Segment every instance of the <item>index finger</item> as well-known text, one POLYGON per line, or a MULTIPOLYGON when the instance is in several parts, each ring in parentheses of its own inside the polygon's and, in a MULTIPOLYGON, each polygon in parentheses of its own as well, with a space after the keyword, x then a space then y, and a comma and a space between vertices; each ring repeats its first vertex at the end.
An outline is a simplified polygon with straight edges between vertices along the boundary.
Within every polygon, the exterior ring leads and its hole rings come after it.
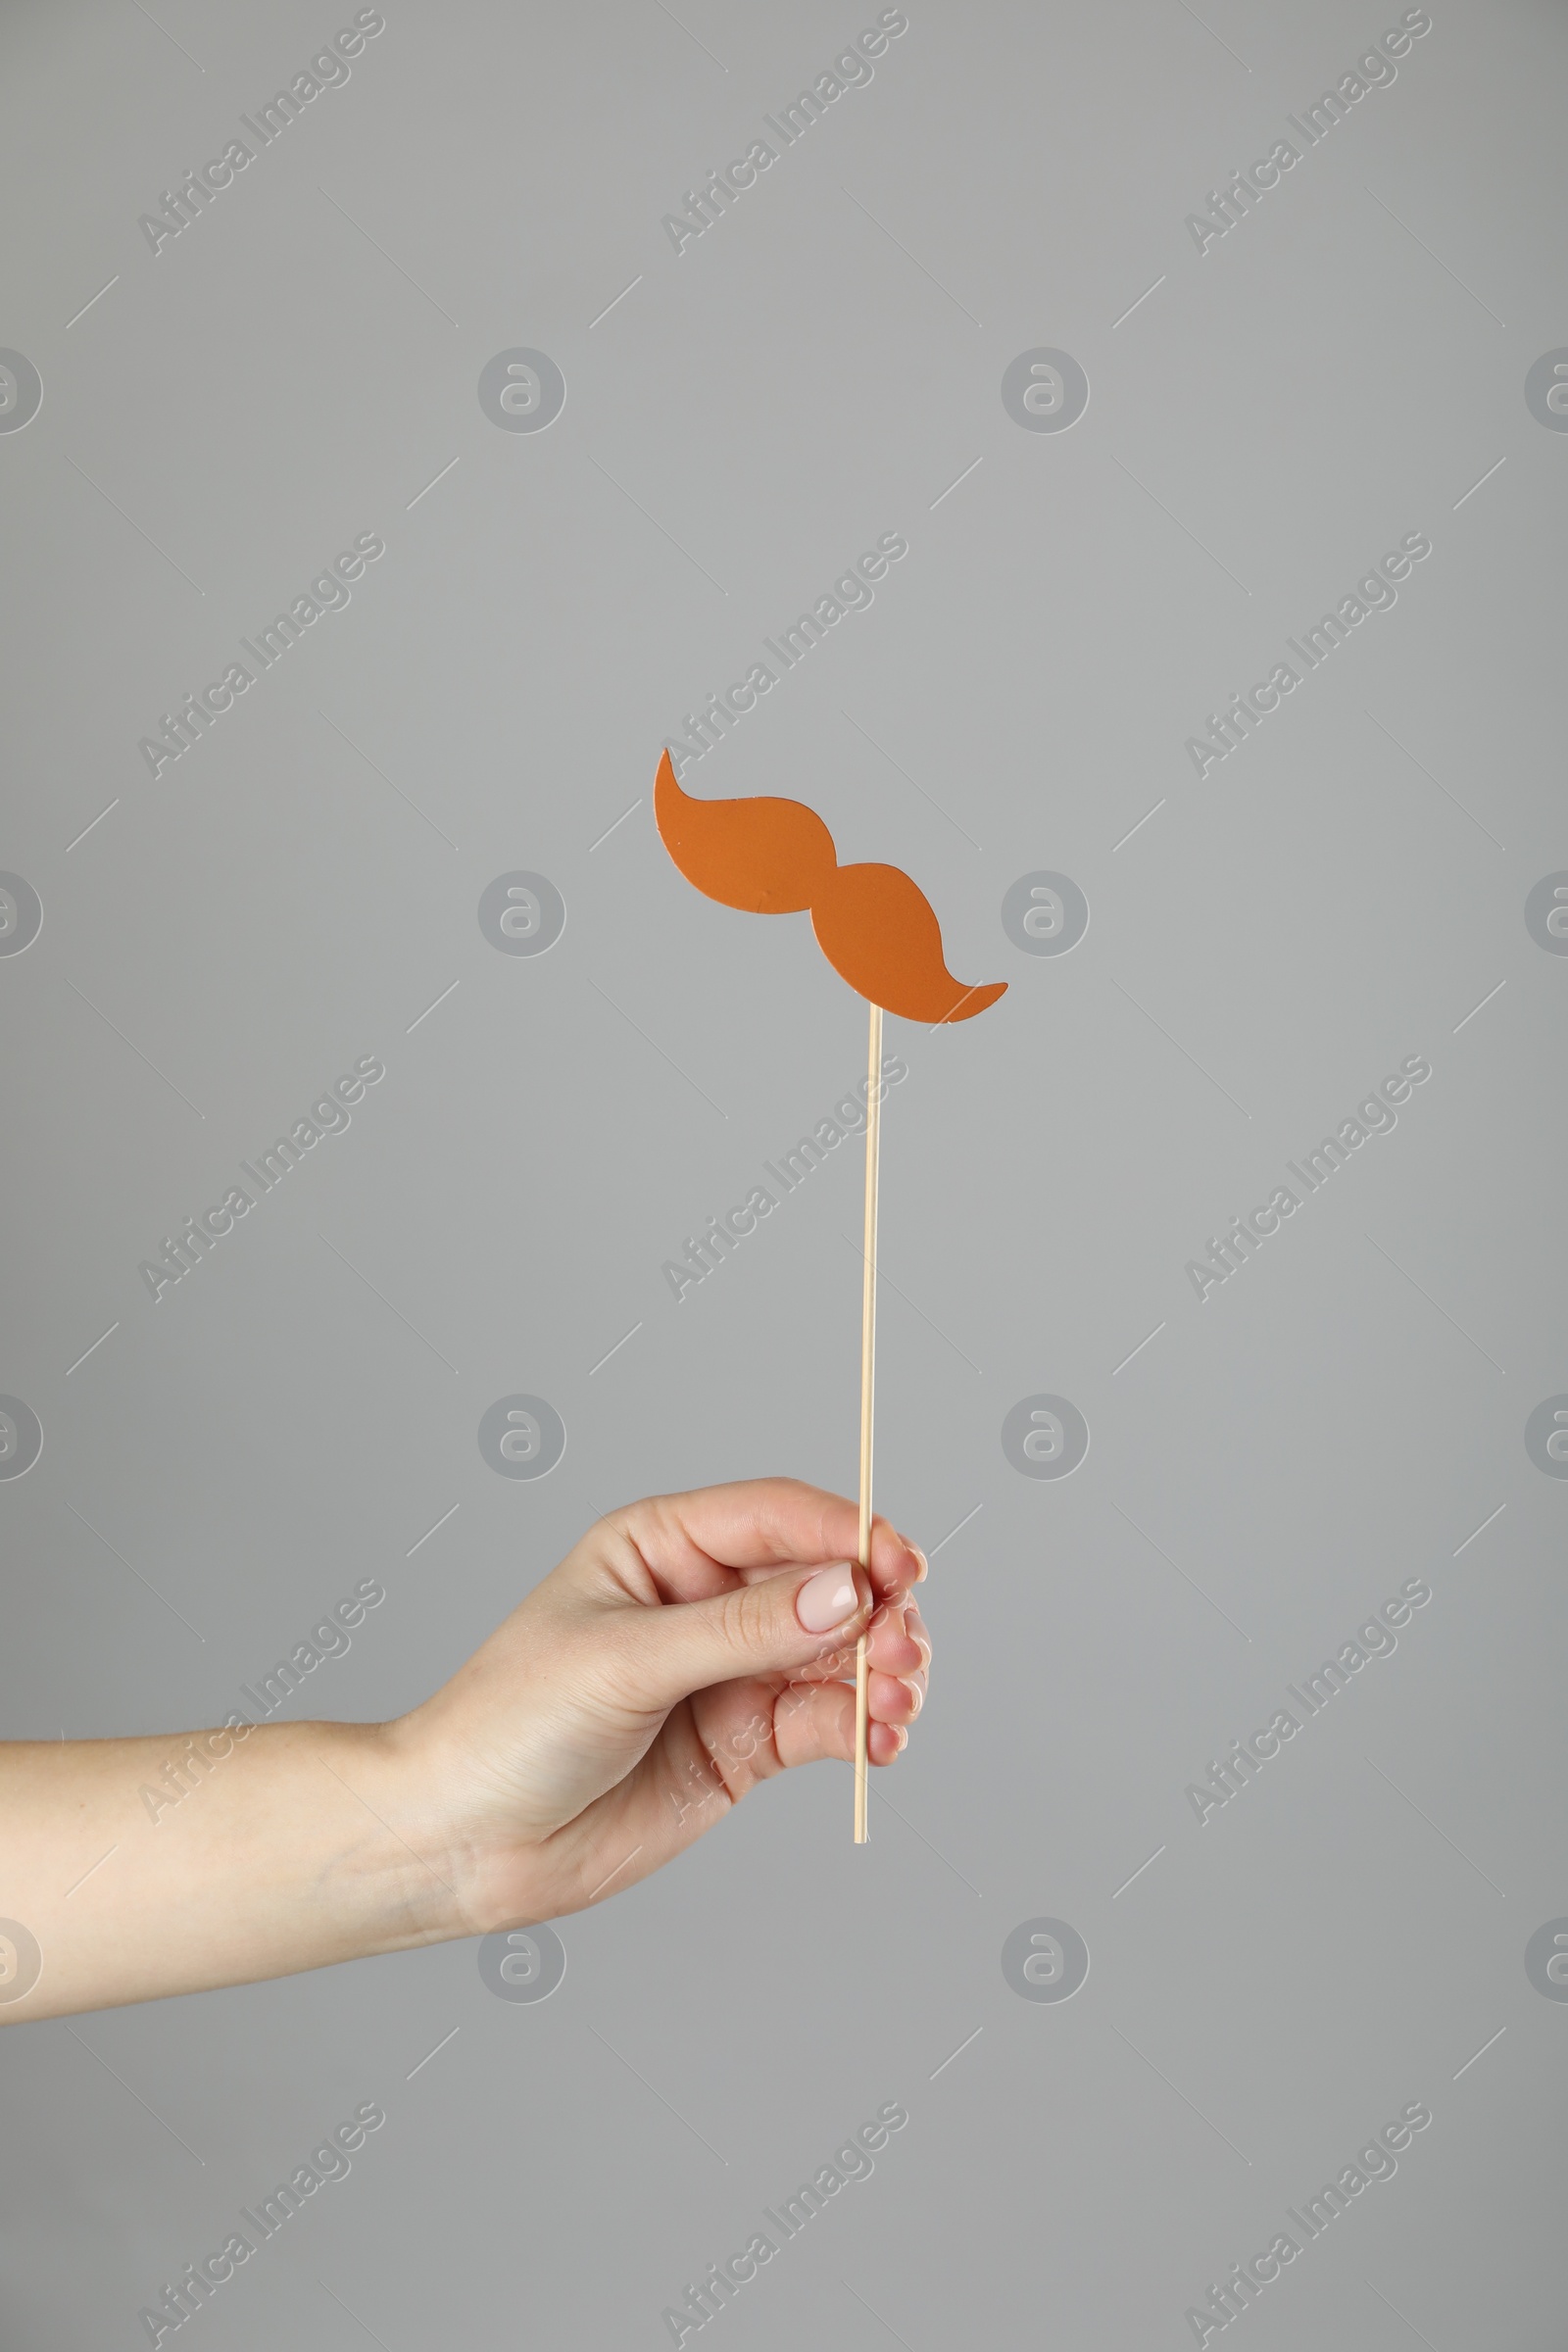
MULTIPOLYGON (((692 1601, 792 1567, 858 1559, 858 1508, 851 1499, 797 1480, 771 1477, 647 1498, 611 1514, 609 1524, 633 1542, 663 1601, 692 1601)), ((925 1558, 883 1518, 872 1521, 870 1574, 875 1599, 886 1602, 924 1574, 925 1558)))

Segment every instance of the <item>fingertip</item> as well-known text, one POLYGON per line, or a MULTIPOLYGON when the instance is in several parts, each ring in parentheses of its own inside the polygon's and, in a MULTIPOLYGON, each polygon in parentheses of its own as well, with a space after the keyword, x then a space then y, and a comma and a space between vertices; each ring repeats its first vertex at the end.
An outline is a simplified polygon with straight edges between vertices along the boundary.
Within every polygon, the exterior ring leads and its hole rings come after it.
POLYGON ((872 1555, 879 1580, 891 1593, 906 1590, 925 1577, 928 1565, 922 1550, 884 1519, 874 1522, 872 1555))
POLYGON ((928 1667, 930 1662, 929 1644, 922 1642, 909 1625, 909 1608, 887 1603, 872 1621, 870 1655, 873 1666, 895 1675, 928 1667))
POLYGON ((912 1722, 919 1714, 923 1705, 925 1677, 922 1671, 897 1673, 882 1670, 873 1672, 868 1687, 869 1712, 875 1721, 892 1726, 903 1726, 912 1722))
POLYGON ((861 1613, 864 1603, 861 1573, 849 1562, 837 1562, 812 1573, 795 1592, 795 1609, 800 1626, 804 1632, 818 1636, 843 1629, 861 1613))
POLYGON ((885 1767, 894 1763, 907 1745, 907 1733, 900 1728, 880 1722, 871 1724, 867 1744, 868 1760, 876 1767, 885 1767))

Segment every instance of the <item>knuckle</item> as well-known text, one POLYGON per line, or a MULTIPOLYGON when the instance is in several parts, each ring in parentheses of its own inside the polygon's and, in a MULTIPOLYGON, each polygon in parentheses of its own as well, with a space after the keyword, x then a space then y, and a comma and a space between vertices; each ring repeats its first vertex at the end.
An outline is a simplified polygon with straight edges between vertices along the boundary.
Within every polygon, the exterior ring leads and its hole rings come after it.
POLYGON ((726 1595, 719 1614, 719 1630, 726 1646, 739 1657, 751 1659, 766 1642, 770 1610, 765 1589, 756 1585, 742 1585, 726 1595))

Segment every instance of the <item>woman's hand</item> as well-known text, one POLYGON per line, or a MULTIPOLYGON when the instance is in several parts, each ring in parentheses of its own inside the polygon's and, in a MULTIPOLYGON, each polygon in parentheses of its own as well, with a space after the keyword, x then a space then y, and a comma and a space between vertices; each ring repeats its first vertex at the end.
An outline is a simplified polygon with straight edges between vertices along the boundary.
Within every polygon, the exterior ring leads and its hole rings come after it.
POLYGON ((384 1732, 390 1756, 434 1806, 430 1826, 462 1922, 449 1932, 484 1932, 563 1915, 630 1886, 695 1840, 760 1781, 817 1758, 853 1759, 856 1641, 869 1629, 870 1762, 894 1762, 923 1702, 931 1650, 910 1588, 925 1574, 924 1556, 881 1519, 873 1523, 870 1575, 854 1568, 858 1517, 853 1501, 779 1478, 646 1499, 602 1518, 439 1693, 384 1732))
POLYGON ((854 1503, 790 1480, 766 1480, 642 1501, 604 1517, 439 1692, 408 1716, 389 1724, 252 1723, 238 1713, 215 1733, 0 1745, 0 2024, 230 1984, 561 1916, 622 1889, 691 1843, 757 1783, 796 1763, 853 1756, 856 1639, 869 1626, 870 1761, 885 1766, 900 1753, 924 1695, 930 1649, 911 1592, 925 1559, 883 1521, 874 1523, 869 1577, 852 1566, 858 1526, 854 1503))

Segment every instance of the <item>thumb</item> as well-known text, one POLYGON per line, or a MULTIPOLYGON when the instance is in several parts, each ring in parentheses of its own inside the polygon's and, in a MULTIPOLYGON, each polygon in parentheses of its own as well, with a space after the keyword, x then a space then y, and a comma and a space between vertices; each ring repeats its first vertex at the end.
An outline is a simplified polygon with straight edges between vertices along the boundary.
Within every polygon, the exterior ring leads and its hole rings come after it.
POLYGON ((851 1561, 816 1568, 793 1569, 705 1599, 637 1611, 630 1627, 629 1655, 639 1676, 639 1694, 645 1704, 665 1709, 698 1690, 743 1677, 832 1665, 836 1653, 845 1652, 845 1670, 853 1664, 854 1646, 870 1614, 870 1580, 851 1561))

